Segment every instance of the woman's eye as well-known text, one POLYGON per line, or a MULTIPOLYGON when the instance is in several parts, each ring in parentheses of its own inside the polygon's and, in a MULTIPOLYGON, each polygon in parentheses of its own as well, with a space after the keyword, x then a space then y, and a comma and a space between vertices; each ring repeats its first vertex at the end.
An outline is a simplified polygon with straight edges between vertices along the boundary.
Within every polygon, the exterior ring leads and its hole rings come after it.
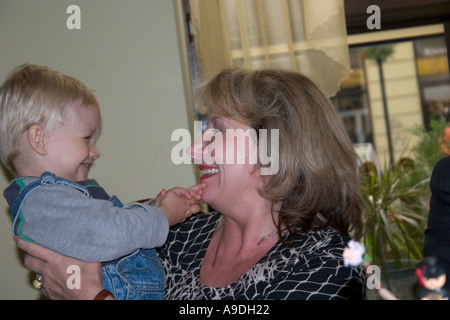
POLYGON ((207 140, 211 140, 213 138, 218 137, 222 135, 222 131, 220 129, 214 128, 208 128, 203 134, 204 138, 207 140))
POLYGON ((203 131, 203 134, 215 135, 220 134, 224 131, 223 130, 216 128, 215 128, 211 127, 213 128, 208 128, 203 131))

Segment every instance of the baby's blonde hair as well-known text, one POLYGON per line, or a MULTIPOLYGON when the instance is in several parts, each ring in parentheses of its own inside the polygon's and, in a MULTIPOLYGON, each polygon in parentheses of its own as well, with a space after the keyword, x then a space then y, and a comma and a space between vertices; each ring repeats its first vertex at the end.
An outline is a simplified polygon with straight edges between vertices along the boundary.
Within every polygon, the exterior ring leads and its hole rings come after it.
POLYGON ((0 88, 0 159, 4 166, 14 174, 15 173, 14 160, 18 156, 20 139, 32 124, 37 124, 50 131, 63 123, 63 115, 67 107, 77 100, 82 99, 81 104, 85 106, 94 106, 99 108, 99 103, 93 92, 77 79, 67 76, 43 66, 25 64, 16 68, 0 88))

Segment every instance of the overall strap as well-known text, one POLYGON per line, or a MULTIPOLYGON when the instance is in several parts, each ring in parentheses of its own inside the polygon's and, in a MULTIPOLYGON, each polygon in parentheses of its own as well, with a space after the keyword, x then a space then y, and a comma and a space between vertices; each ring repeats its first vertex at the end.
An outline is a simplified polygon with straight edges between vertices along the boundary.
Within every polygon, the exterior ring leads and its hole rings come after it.
POLYGON ((23 202, 29 193, 35 189, 42 186, 56 184, 67 185, 73 187, 77 189, 89 197, 89 193, 87 189, 82 186, 78 184, 63 178, 57 177, 52 173, 48 172, 44 172, 39 179, 31 183, 22 190, 19 193, 17 197, 14 201, 11 207, 12 225, 12 231, 14 236, 16 230, 17 226, 16 226, 19 213, 23 202))

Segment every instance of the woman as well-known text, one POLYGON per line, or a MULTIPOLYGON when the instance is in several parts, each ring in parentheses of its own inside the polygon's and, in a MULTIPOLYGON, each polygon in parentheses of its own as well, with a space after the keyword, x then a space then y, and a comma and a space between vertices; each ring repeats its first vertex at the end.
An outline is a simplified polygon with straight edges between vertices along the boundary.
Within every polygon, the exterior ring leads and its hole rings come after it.
MULTIPOLYGON (((203 191, 202 201, 210 205, 217 212, 197 216, 171 230, 167 243, 159 253, 166 270, 166 299, 363 299, 365 278, 363 268, 344 266, 342 254, 352 231, 356 239, 360 237, 362 204, 359 194, 360 186, 357 171, 357 156, 339 118, 330 102, 309 79, 295 72, 279 70, 246 71, 239 69, 226 69, 203 83, 197 90, 197 102, 208 117, 208 126, 200 141, 191 147, 191 155, 201 161, 202 180, 209 185, 203 191), (268 146, 271 162, 262 161, 262 149, 268 146), (255 163, 253 154, 256 149, 259 156, 255 163), (243 135, 246 142, 238 144, 243 135)), ((80 264, 84 267, 95 270, 84 283, 85 293, 78 292, 76 296, 64 289, 63 272, 49 259, 58 259, 63 266, 74 262, 38 247, 18 243, 31 254, 24 260, 27 267, 41 275, 45 294, 55 298, 92 298, 101 288, 96 266, 80 264)))

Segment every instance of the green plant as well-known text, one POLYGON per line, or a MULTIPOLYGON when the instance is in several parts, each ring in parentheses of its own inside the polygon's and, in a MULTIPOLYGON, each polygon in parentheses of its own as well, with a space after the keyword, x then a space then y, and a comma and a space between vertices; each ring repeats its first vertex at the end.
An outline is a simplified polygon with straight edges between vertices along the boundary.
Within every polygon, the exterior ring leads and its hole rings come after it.
POLYGON ((410 129, 411 133, 418 137, 420 139, 412 149, 415 156, 416 169, 421 176, 425 177, 430 175, 435 165, 441 158, 445 156, 442 151, 442 143, 447 144, 444 140, 445 129, 447 126, 446 120, 441 119, 430 120, 430 129, 426 130, 422 125, 417 125, 410 129))
POLYGON ((371 46, 364 49, 361 54, 363 58, 365 58, 377 61, 383 62, 394 53, 394 46, 392 45, 382 45, 380 46, 371 46))
POLYGON ((428 179, 416 181, 413 169, 399 165, 392 169, 388 168, 380 172, 374 166, 365 164, 362 175, 363 179, 364 229, 363 241, 367 249, 368 254, 372 257, 373 263, 385 270, 387 260, 392 259, 396 268, 401 267, 401 259, 422 259, 423 233, 426 222, 426 210, 421 195, 426 191, 428 179))
POLYGON ((442 157, 446 156, 442 151, 443 138, 447 124, 443 119, 430 121, 430 130, 425 130, 424 126, 415 126, 410 131, 420 139, 412 148, 412 158, 404 158, 394 167, 385 166, 384 170, 380 170, 370 163, 363 163, 361 169, 363 184, 362 196, 364 205, 364 228, 363 242, 374 263, 385 269, 387 260, 393 260, 395 268, 400 268, 402 259, 415 259, 420 260, 424 257, 422 253, 425 229, 428 215, 428 202, 430 197, 429 180, 434 166, 442 157))

